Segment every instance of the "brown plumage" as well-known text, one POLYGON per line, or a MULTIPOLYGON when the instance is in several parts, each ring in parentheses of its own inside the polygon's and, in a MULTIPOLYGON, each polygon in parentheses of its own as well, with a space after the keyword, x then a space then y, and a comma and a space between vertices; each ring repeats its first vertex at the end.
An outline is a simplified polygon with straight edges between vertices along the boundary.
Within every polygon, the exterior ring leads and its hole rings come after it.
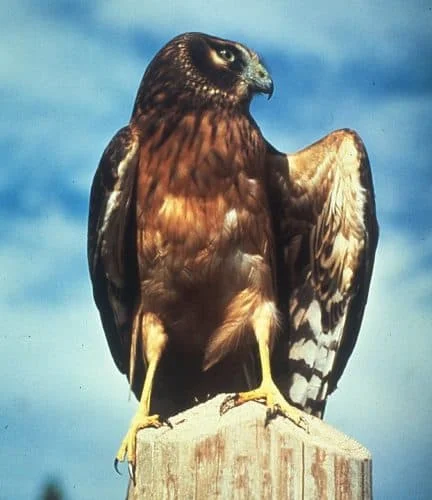
POLYGON ((136 431, 150 425, 162 425, 158 415, 150 415, 150 409, 167 416, 214 393, 248 390, 227 401, 223 409, 253 399, 265 400, 272 415, 278 410, 300 425, 304 425, 300 411, 288 404, 272 380, 269 354, 273 351, 273 370, 283 391, 291 403, 307 411, 321 415, 328 392, 334 388, 355 343, 367 295, 376 241, 372 184, 366 154, 356 134, 341 130, 296 155, 282 155, 266 142, 248 110, 254 93, 273 93, 273 81, 255 53, 241 44, 197 33, 188 33, 173 39, 156 55, 143 76, 129 125, 118 132, 104 152, 92 186, 89 222, 89 264, 95 297, 111 352, 118 367, 127 377, 141 404, 116 458, 134 464, 136 431))
POLYGON ((275 236, 278 255, 278 304, 284 319, 283 332, 274 351, 273 364, 279 387, 291 403, 314 415, 322 417, 328 395, 334 391, 356 343, 367 299, 378 238, 378 226, 375 214, 375 204, 372 180, 367 153, 359 136, 351 130, 346 129, 333 132, 314 144, 294 154, 281 154, 269 146, 266 164, 270 174, 269 190, 272 201, 272 211, 275 215, 275 236))

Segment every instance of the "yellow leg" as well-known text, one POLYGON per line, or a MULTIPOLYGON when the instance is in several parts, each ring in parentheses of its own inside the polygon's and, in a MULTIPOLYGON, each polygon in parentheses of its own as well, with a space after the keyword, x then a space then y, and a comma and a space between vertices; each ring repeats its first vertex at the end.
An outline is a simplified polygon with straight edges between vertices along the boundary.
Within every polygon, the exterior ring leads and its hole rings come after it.
POLYGON ((266 306, 261 306, 257 311, 252 322, 258 343, 259 352, 262 374, 262 381, 259 387, 253 390, 236 394, 225 399, 221 406, 220 410, 222 414, 234 407, 249 401, 256 401, 265 403, 268 409, 267 412, 266 423, 278 414, 285 416, 298 426, 308 431, 308 427, 307 422, 302 411, 288 403, 279 390, 272 378, 270 360, 270 350, 269 346, 272 324, 271 312, 266 306))
POLYGON ((130 477, 134 480, 134 476, 136 461, 136 437, 139 430, 149 427, 161 427, 163 424, 159 415, 149 415, 150 411, 150 403, 155 373, 166 343, 167 339, 166 335, 160 322, 154 315, 145 315, 142 322, 143 354, 147 360, 148 364, 141 396, 137 412, 132 420, 128 431, 117 453, 114 464, 117 471, 118 462, 124 461, 127 457, 130 477))

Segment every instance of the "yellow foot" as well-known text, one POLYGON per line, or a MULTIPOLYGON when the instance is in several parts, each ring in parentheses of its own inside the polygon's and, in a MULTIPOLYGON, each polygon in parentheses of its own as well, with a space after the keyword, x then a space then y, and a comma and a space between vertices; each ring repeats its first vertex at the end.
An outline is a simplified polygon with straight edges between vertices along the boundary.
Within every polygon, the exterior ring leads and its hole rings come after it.
POLYGON ((160 428, 165 423, 171 426, 169 422, 164 422, 161 420, 159 415, 146 416, 139 412, 134 416, 129 429, 125 437, 122 442, 115 459, 114 464, 116 471, 120 474, 118 467, 118 463, 124 461, 127 457, 128 464, 129 476, 135 484, 136 447, 136 437, 139 430, 150 427, 160 428))
POLYGON ((304 416, 304 412, 293 406, 286 401, 275 384, 273 382, 269 383, 262 383, 257 389, 246 392, 242 392, 227 397, 222 403, 219 413, 223 414, 232 408, 250 401, 255 401, 266 404, 267 410, 265 425, 273 418, 279 414, 289 419, 299 427, 309 433, 308 423, 304 416))

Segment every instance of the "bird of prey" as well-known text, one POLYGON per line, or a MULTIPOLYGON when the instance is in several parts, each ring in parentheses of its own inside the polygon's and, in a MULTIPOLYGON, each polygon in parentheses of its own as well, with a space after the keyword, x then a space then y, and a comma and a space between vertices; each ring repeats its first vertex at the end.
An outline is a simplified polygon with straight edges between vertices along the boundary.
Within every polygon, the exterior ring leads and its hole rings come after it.
POLYGON ((279 413, 304 427, 303 411, 322 417, 327 396, 334 390, 356 342, 369 289, 378 232, 371 175, 366 151, 357 133, 340 129, 296 154, 282 154, 265 140, 249 109, 254 94, 273 94, 273 79, 257 54, 242 44, 199 33, 185 33, 173 39, 159 51, 149 65, 140 84, 130 122, 115 135, 104 152, 92 184, 88 232, 88 259, 94 297, 114 361, 139 400, 139 406, 116 457, 116 463, 127 459, 133 472, 136 458, 136 433, 142 428, 162 425, 165 417, 219 392, 235 392, 223 405, 222 412, 252 399, 266 403, 269 417, 279 413))

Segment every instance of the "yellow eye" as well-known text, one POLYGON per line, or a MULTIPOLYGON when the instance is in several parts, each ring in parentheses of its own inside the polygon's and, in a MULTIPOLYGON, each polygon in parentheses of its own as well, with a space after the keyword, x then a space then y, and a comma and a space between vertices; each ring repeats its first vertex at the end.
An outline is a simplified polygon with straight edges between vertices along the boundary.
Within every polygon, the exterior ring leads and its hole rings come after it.
POLYGON ((227 49, 219 49, 218 51, 218 55, 222 57, 226 61, 231 63, 235 61, 235 56, 233 52, 231 50, 227 49))

